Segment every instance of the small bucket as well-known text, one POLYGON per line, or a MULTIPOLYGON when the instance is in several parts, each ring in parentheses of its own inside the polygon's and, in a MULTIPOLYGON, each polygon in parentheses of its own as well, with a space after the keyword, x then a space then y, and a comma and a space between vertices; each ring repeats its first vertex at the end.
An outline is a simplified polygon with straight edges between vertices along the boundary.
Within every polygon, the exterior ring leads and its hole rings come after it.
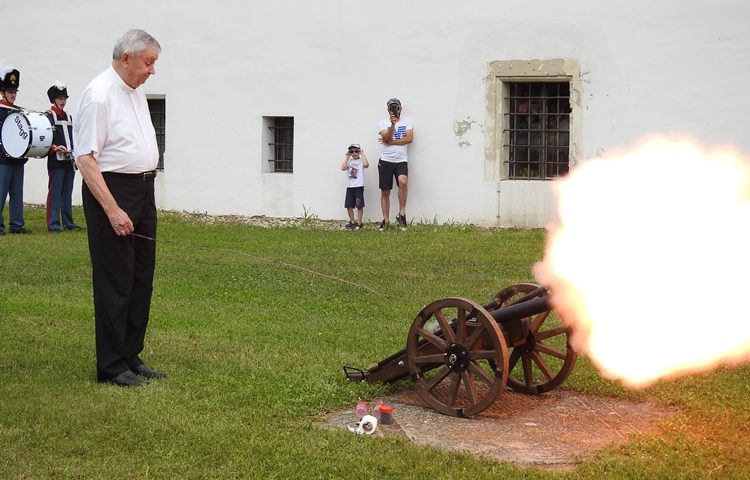
POLYGON ((382 404, 380 407, 380 423, 383 425, 388 425, 392 424, 393 418, 393 407, 388 405, 382 404))

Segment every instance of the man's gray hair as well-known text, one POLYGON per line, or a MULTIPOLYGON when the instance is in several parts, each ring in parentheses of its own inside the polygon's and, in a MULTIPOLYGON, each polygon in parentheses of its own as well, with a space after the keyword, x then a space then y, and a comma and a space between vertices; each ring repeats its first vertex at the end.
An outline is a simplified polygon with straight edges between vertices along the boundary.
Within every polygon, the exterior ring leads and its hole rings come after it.
POLYGON ((159 54, 161 51, 161 47, 158 41, 152 36, 143 30, 139 29, 133 29, 126 32, 116 43, 113 50, 113 60, 119 59, 122 55, 124 53, 131 55, 137 54, 150 47, 155 49, 159 54))

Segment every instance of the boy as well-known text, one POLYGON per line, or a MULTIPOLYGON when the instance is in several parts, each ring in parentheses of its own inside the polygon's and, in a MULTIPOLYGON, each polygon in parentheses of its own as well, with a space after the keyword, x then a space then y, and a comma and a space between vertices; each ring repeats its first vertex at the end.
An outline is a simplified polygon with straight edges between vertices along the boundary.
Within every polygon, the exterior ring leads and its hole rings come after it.
POLYGON ((364 168, 369 168, 369 162, 364 152, 359 145, 354 143, 349 146, 343 162, 341 166, 341 170, 346 172, 346 182, 347 188, 344 206, 347 210, 349 222, 345 229, 362 229, 363 209, 365 205, 364 196, 364 168), (354 215, 354 208, 357 208, 357 222, 355 222, 354 215))
POLYGON ((82 230, 79 226, 74 223, 72 211, 72 195, 75 173, 72 152, 73 148, 72 117, 64 111, 68 97, 67 88, 62 82, 58 81, 47 90, 48 98, 52 104, 51 109, 45 113, 54 126, 53 143, 47 161, 49 180, 47 203, 47 228, 49 232, 57 233, 63 230, 82 230))
MULTIPOLYGON (((0 147, 0 236, 5 235, 5 223, 2 214, 6 198, 9 197, 9 233, 14 234, 31 234, 31 230, 24 228, 23 201, 24 166, 28 158, 16 158, 9 155, 4 149, 0 147)), ((0 123, 6 119, 8 115, 20 109, 15 103, 20 81, 20 71, 11 65, 0 66, 0 123)))

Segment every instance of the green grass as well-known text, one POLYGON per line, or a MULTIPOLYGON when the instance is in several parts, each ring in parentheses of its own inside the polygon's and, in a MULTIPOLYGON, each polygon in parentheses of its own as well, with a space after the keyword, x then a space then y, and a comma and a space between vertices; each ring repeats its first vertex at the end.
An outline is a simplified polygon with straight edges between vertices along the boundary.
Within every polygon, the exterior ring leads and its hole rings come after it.
MULTIPOLYGON (((488 231, 460 225, 414 225, 407 231, 334 231, 316 227, 267 229, 232 223, 207 223, 166 212, 161 213, 156 277, 152 315, 143 358, 151 365, 169 372, 169 378, 135 390, 96 384, 89 260, 85 233, 47 234, 42 208, 26 208, 27 225, 35 234, 0 236, 0 478, 509 478, 750 478, 750 367, 739 367, 663 383, 642 392, 631 392, 600 378, 587 359, 581 359, 563 388, 636 399, 650 398, 679 408, 680 413, 660 423, 654 433, 635 437, 626 445, 606 449, 571 472, 555 473, 484 460, 414 445, 403 439, 377 439, 313 426, 324 412, 353 407, 356 399, 382 395, 400 387, 349 383, 343 377, 341 365, 366 366, 403 347, 411 321, 425 304, 446 296, 461 296, 484 303, 503 287, 531 279, 531 266, 543 255, 544 231, 488 231), (285 266, 283 262, 363 285, 375 292, 285 266)), ((633 355, 648 355, 660 346, 652 342, 634 347, 633 355)), ((725 334, 717 321, 706 325, 706 336, 725 334)), ((623 292, 623 302, 632 301, 634 292, 623 292)), ((83 221, 82 211, 75 209, 76 220, 83 221)), ((659 294, 657 288, 639 294, 659 294)), ((643 278, 645 286, 656 279, 643 278)))

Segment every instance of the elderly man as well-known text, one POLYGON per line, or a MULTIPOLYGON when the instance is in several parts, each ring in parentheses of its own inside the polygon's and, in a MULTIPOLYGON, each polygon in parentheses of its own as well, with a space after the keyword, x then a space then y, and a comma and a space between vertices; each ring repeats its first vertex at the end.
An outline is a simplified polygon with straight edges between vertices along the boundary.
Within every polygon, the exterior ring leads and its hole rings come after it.
POLYGON ((143 349, 150 308, 155 262, 155 244, 157 220, 154 192, 154 181, 159 156, 156 138, 145 95, 141 87, 154 72, 161 48, 157 40, 143 30, 127 31, 114 45, 112 65, 92 80, 82 93, 74 122, 76 161, 84 181, 82 192, 84 211, 88 226, 88 238, 92 269, 97 365, 97 380, 124 386, 140 386, 148 383, 143 378, 161 378, 165 375, 146 366, 139 356, 143 349))

